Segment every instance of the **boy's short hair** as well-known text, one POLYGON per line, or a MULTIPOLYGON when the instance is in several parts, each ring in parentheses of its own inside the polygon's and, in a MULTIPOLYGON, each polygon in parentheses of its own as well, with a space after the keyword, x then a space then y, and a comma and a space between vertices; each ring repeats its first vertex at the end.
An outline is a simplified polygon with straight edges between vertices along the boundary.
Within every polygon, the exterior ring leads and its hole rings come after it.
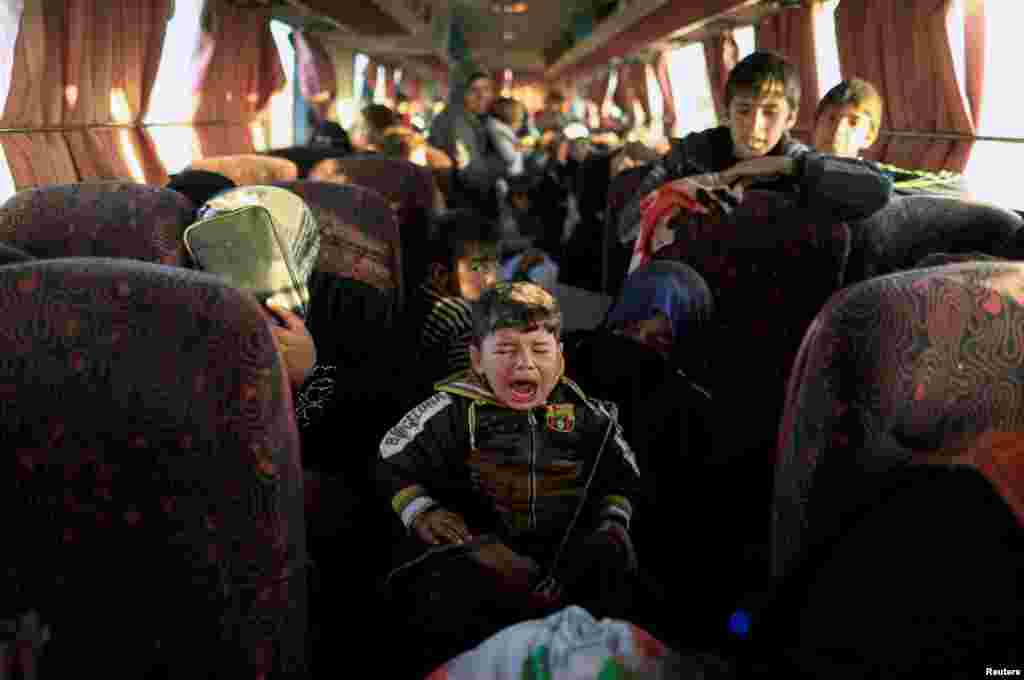
POLYGON ((513 98, 501 97, 492 102, 492 114, 497 118, 507 125, 512 126, 520 123, 525 112, 523 104, 513 98))
POLYGON ((851 104, 870 116, 874 132, 880 128, 884 107, 882 99, 878 91, 870 82, 857 78, 842 81, 827 92, 817 106, 815 120, 819 118, 829 109, 851 104))
POLYGON ((518 281, 509 283, 500 283, 484 292, 478 300, 472 303, 473 343, 479 347, 487 337, 499 330, 509 328, 524 330, 539 326, 552 333, 556 339, 560 337, 562 315, 556 298, 544 288, 532 282, 518 281))
POLYGON ((776 88, 781 89, 791 109, 798 111, 801 97, 800 75, 795 65, 783 56, 771 51, 755 51, 740 61, 731 71, 726 84, 725 95, 725 107, 729 106, 736 95, 742 92, 748 92, 758 95, 776 88))
POLYGON ((440 264, 450 271, 455 271, 458 259, 471 254, 492 255, 497 259, 498 251, 498 228, 493 222, 478 214, 467 210, 449 211, 435 220, 432 225, 426 251, 428 275, 431 264, 440 264))

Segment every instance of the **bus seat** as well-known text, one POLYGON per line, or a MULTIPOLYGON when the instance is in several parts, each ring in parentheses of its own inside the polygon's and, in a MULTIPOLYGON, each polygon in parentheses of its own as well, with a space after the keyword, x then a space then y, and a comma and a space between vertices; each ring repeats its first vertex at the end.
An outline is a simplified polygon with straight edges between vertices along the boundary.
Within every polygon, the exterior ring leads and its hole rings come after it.
POLYGON ((979 252, 1009 258, 1019 258, 1013 238, 1024 224, 1023 220, 1012 211, 991 204, 968 201, 948 196, 911 195, 895 197, 883 208, 868 218, 850 225, 855 237, 845 284, 847 285, 885 274, 912 269, 925 256, 939 252, 950 253, 979 252))
POLYGON ((403 263, 404 292, 408 298, 422 278, 422 268, 426 265, 418 260, 425 251, 430 221, 434 211, 434 181, 430 170, 416 165, 406 160, 374 155, 363 155, 322 161, 310 172, 310 179, 314 180, 354 184, 372 189, 387 199, 397 216, 404 258, 403 263))
POLYGON ((357 186, 315 181, 294 181, 275 184, 299 195, 313 211, 321 230, 321 246, 317 270, 324 274, 363 281, 382 291, 391 302, 391 322, 400 310, 404 301, 402 260, 403 248, 395 215, 383 196, 372 190, 357 186))
POLYGON ((845 224, 818 223, 794 205, 792 197, 773 192, 751 190, 729 219, 692 219, 678 228, 675 242, 654 254, 657 259, 674 259, 690 265, 708 282, 716 309, 708 334, 710 382, 716 420, 712 427, 714 448, 707 462, 716 479, 727 480, 734 507, 725 534, 732 533, 744 547, 736 563, 743 570, 751 569, 748 579, 768 578, 769 514, 778 425, 783 406, 788 376, 805 330, 838 286, 850 248, 850 233, 845 224))
POLYGON ((218 173, 229 178, 238 186, 251 185, 263 185, 296 180, 299 173, 297 165, 289 159, 251 153, 253 154, 238 154, 210 157, 193 161, 186 170, 205 170, 218 173))
MULTIPOLYGON (((1017 473, 1006 473, 1007 467, 958 453, 994 431, 1024 437, 1024 386, 1019 377, 1024 355, 1024 264, 1009 262, 972 262, 896 273, 863 282, 837 293, 819 314, 804 339, 793 370, 780 429, 773 512, 773 573, 783 578, 802 553, 834 538, 870 499, 870 493, 894 470, 910 464, 971 465, 982 471, 1010 499, 1024 504, 1022 460, 1015 460, 1017 473)), ((1024 525, 1023 507, 1018 520, 1024 525)))
POLYGON ((0 268, 0 285, 5 301, 0 333, 0 387, 6 396, 0 407, 0 432, 7 452, 0 509, 10 521, 1 561, 4 575, 0 620, 36 612, 51 633, 38 658, 41 677, 69 677, 91 668, 110 678, 172 677, 223 678, 305 677, 306 557, 301 464, 290 389, 265 317, 256 300, 203 273, 145 263, 102 258, 73 258, 30 262, 0 268))
POLYGON ((305 146, 293 146, 285 148, 268 150, 262 154, 267 156, 287 159, 295 164, 297 171, 297 179, 302 180, 308 178, 310 172, 318 163, 327 159, 343 157, 350 154, 343 149, 333 148, 316 148, 305 146))
POLYGON ((674 259, 692 266, 708 283, 716 306, 709 345, 714 353, 710 358, 716 403, 725 406, 727 419, 743 414, 747 428, 727 428, 739 438, 729 437, 725 449, 732 456, 746 457, 753 448, 764 450, 763 460, 773 460, 778 422, 789 372, 806 328, 839 285, 850 247, 850 233, 845 224, 820 224, 795 206, 791 197, 768 191, 747 191, 743 202, 729 218, 717 219, 696 216, 678 228, 675 242, 654 254, 657 259, 674 259), (742 404, 757 403, 756 415, 742 404))
POLYGON ((1024 567, 1024 529, 990 479, 973 469, 953 466, 911 465, 890 472, 882 485, 870 484, 871 502, 846 522, 840 534, 808 551, 771 596, 771 600, 753 616, 743 657, 757 660, 775 673, 794 678, 849 678, 914 676, 967 677, 986 667, 1019 667, 1024 655, 1018 636, 1024 620, 1021 572, 1024 567))
POLYGON ((187 259, 181 235, 192 220, 194 208, 188 198, 173 190, 129 182, 102 181, 47 186, 18 192, 0 207, 0 241, 40 258, 79 257, 84 256, 128 258, 175 266, 182 266, 187 259))

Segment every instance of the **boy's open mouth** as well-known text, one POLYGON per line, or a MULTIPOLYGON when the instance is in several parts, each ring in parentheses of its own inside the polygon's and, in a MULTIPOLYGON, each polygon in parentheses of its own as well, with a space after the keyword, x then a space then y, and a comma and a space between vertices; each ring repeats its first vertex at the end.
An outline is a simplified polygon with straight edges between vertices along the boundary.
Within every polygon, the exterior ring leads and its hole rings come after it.
POLYGON ((512 400, 521 403, 532 401, 535 397, 538 390, 538 386, 536 382, 528 380, 513 381, 509 384, 512 400))

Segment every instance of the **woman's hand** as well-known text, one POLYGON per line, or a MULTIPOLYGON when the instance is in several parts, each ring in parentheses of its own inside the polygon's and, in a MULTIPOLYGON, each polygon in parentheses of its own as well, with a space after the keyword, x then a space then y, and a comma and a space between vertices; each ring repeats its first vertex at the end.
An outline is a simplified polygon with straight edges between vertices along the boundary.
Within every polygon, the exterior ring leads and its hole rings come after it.
POLYGON ((413 523, 413 528, 417 536, 426 543, 431 545, 450 544, 461 544, 472 538, 464 519, 458 514, 439 508, 426 511, 418 516, 413 523))
POLYGON ((271 318, 270 323, 271 331, 281 351, 282 358, 291 383, 294 388, 300 387, 308 376, 315 362, 316 356, 315 344, 302 319, 288 309, 274 305, 269 307, 271 311, 267 312, 268 316, 275 316, 286 325, 282 326, 271 318))

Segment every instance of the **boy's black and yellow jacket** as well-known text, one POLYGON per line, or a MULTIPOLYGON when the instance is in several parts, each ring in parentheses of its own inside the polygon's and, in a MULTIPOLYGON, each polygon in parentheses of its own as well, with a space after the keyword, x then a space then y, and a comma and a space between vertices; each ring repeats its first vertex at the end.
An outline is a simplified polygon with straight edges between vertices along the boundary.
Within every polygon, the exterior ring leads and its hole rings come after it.
POLYGON ((514 543, 519 539, 540 544, 557 543, 567 529, 607 431, 607 444, 589 492, 579 526, 593 528, 602 518, 615 519, 628 528, 639 483, 639 473, 632 451, 622 437, 614 404, 588 398, 576 384, 562 376, 545 404, 527 411, 511 409, 497 402, 491 390, 469 370, 436 384, 436 394, 413 409, 382 438, 377 466, 378 483, 407 528, 421 512, 439 505, 464 516, 472 532, 495 533, 514 543))

